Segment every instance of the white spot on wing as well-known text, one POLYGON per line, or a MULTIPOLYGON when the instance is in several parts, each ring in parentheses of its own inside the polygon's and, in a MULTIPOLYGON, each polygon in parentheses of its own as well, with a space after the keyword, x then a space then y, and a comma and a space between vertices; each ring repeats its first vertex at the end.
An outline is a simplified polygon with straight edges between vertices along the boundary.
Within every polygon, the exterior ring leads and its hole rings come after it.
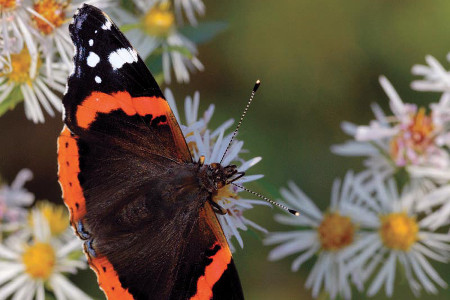
POLYGON ((94 52, 90 52, 87 58, 87 62, 88 66, 93 67, 95 67, 98 63, 100 60, 99 56, 95 53, 94 52))
POLYGON ((108 19, 106 19, 106 21, 102 26, 101 28, 104 30, 110 30, 112 25, 111 21, 108 19))
POLYGON ((99 76, 95 76, 95 80, 97 83, 101 83, 102 81, 102 80, 99 76))
POLYGON ((95 35, 98 31, 99 30, 95 30, 95 35))
POLYGON ((114 70, 121 68, 125 63, 129 63, 130 64, 138 61, 138 56, 136 50, 132 48, 120 48, 115 51, 111 52, 109 56, 109 61, 114 70))
POLYGON ((89 46, 93 46, 93 42, 94 43, 92 39, 90 39, 89 42, 89 46))

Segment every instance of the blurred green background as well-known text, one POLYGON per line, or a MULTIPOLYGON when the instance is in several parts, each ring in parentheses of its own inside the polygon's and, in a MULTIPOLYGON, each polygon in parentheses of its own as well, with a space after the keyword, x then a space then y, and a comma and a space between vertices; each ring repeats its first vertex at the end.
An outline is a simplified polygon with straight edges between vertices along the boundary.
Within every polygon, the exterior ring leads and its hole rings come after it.
MULTIPOLYGON (((238 119, 256 79, 261 79, 262 85, 239 134, 251 156, 263 156, 263 161, 251 170, 252 174, 265 174, 265 179, 249 187, 274 199, 279 196, 277 190, 292 178, 323 210, 327 207, 333 178, 344 176, 347 169, 361 170, 361 160, 335 156, 328 151, 332 144, 344 142, 347 138, 340 128, 341 121, 346 120, 361 124, 367 123, 373 118, 368 104, 377 102, 387 109, 387 99, 378 83, 378 75, 383 74, 389 78, 405 101, 426 105, 439 99, 439 94, 414 92, 408 87, 413 77, 410 72, 412 64, 423 63, 425 55, 431 54, 444 63, 445 56, 450 49, 450 2, 446 0, 422 1, 352 0, 343 1, 323 0, 310 1, 302 0, 205 1, 207 12, 203 20, 223 20, 229 24, 226 31, 207 44, 200 46, 200 58, 206 68, 204 72, 193 75, 189 85, 170 85, 180 107, 185 96, 199 90, 201 94, 201 108, 205 109, 211 102, 217 106, 212 123, 218 125, 229 118, 238 119)), ((21 168, 29 167, 36 177, 26 186, 40 198, 62 203, 56 173, 56 139, 62 127, 61 117, 47 118, 45 125, 35 125, 25 119, 22 105, 0 118, 0 174, 10 182, 21 168)), ((262 235, 254 232, 243 233, 245 248, 234 253, 247 299, 311 299, 310 292, 303 287, 312 262, 297 273, 290 272, 291 258, 269 263, 266 259, 270 248, 262 246, 262 235)), ((260 207, 248 213, 247 217, 271 231, 291 230, 273 222, 273 216, 279 210, 260 207)), ((411 299, 412 295, 404 278, 397 276, 394 299, 411 299)), ((96 281, 90 271, 77 275, 77 280, 90 282, 96 281)), ((447 265, 435 265, 449 284, 450 271, 447 265)), ((441 290, 438 296, 422 295, 421 299, 448 299, 448 291, 441 290)), ((364 295, 354 293, 354 299, 365 299, 364 295)), ((385 294, 381 293, 374 299, 385 299, 385 294)))

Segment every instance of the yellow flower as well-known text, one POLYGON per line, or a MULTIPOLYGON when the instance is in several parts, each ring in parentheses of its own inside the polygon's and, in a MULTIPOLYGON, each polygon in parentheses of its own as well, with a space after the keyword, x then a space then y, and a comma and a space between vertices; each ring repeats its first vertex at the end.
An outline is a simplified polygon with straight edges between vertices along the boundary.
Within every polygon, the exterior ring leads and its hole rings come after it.
MULTIPOLYGON (((51 203, 47 201, 41 201, 35 206, 42 214, 46 219, 49 225, 52 236, 57 236, 61 234, 68 228, 69 222, 69 217, 66 209, 64 206, 51 203)), ((33 224, 33 216, 34 215, 30 214, 30 224, 33 224)))
POLYGON ((418 225, 414 217, 409 217, 406 213, 402 212, 403 213, 391 213, 380 217, 381 225, 379 232, 382 241, 384 245, 388 248, 396 250, 408 251, 413 244, 418 241, 418 225))

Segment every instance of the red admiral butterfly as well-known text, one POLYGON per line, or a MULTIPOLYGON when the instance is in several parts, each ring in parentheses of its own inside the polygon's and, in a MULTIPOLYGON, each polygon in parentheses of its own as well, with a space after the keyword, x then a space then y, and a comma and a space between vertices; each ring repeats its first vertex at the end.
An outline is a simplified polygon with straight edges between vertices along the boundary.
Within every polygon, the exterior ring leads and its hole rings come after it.
POLYGON ((84 5, 75 15, 69 27, 71 37, 75 46, 74 69, 68 80, 68 89, 63 99, 65 125, 58 140, 59 181, 62 188, 64 201, 71 213, 71 223, 79 237, 85 241, 84 247, 91 268, 96 272, 99 284, 108 298, 121 300, 134 299, 243 299, 242 287, 225 236, 215 213, 227 213, 212 199, 219 189, 244 175, 235 165, 223 166, 219 163, 206 164, 193 161, 179 125, 155 80, 134 48, 107 15, 93 6, 84 5))
POLYGON ((68 80, 68 89, 63 99, 65 126, 58 141, 59 180, 62 187, 64 200, 71 213, 71 223, 79 237, 85 241, 85 250, 91 267, 97 274, 99 284, 109 299, 243 299, 241 285, 224 235, 216 216, 212 195, 239 175, 235 166, 207 165, 193 161, 179 126, 168 104, 153 77, 133 47, 107 15, 93 6, 84 5, 76 14, 69 28, 75 48, 74 69, 68 80))

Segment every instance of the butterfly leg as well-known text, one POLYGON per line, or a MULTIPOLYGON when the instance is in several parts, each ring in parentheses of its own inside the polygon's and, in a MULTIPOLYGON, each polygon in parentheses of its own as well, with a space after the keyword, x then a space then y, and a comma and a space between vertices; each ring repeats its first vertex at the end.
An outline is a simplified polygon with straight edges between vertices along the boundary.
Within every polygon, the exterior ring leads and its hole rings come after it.
POLYGON ((239 179, 245 175, 245 172, 236 172, 235 175, 237 175, 237 176, 230 180, 225 183, 228 184, 229 184, 234 182, 239 179))
POLYGON ((226 215, 227 214, 227 210, 215 202, 212 199, 208 201, 211 203, 213 211, 216 213, 223 215, 226 215))

